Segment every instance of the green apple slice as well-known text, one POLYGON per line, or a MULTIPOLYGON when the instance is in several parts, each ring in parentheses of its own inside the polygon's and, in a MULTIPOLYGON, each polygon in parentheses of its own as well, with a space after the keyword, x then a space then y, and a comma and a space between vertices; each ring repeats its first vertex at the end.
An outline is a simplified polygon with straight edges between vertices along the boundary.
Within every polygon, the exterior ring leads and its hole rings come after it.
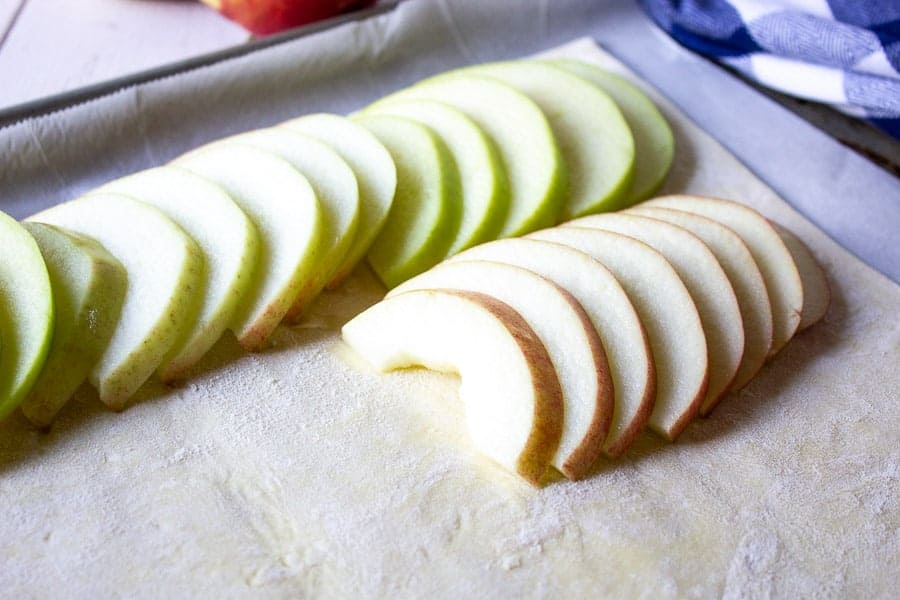
POLYGON ((674 153, 674 136, 668 123, 655 105, 645 93, 624 78, 587 63, 569 59, 556 59, 547 62, 586 80, 606 92, 619 107, 634 137, 635 159, 634 176, 620 206, 630 205, 652 196, 661 186, 672 165, 674 153))
POLYGON ((681 227, 655 219, 625 212, 594 215, 571 221, 565 225, 601 229, 629 236, 648 244, 668 260, 686 286, 698 310, 707 342, 709 371, 709 380, 706 396, 700 408, 701 414, 707 414, 729 390, 742 359, 745 343, 744 327, 737 299, 729 279, 713 253, 700 239, 681 227))
POLYGON ((460 373, 460 398, 464 402, 466 422, 475 447, 496 462, 512 470, 534 485, 539 485, 560 440, 564 414, 559 381, 546 350, 528 323, 510 307, 487 295, 451 290, 426 290, 398 294, 374 305, 346 324, 342 330, 344 340, 377 369, 384 371, 418 365, 439 371, 460 373))
POLYGON ((138 389, 160 365, 169 351, 193 325, 200 306, 199 291, 203 289, 205 267, 202 252, 197 243, 158 209, 123 195, 107 193, 87 196, 54 207, 33 216, 28 220, 62 227, 97 241, 122 264, 128 275, 128 285, 117 326, 103 354, 89 375, 89 380, 97 388, 101 401, 114 410, 120 410, 138 389))
POLYGON ((460 192, 459 177, 452 155, 439 137, 426 127, 408 119, 390 116, 376 116, 358 115, 358 122, 372 132, 389 151, 397 168, 397 189, 391 213, 380 234, 369 250, 368 259, 374 270, 383 283, 390 288, 430 268, 445 258, 458 229, 460 216, 459 196, 460 192))
POLYGON ((708 384, 708 354, 705 336, 697 308, 686 287, 670 263, 658 252, 646 244, 628 236, 602 230, 573 227, 558 227, 529 234, 528 238, 554 242, 570 246, 588 254, 605 265, 613 274, 628 294, 647 332, 657 374, 657 394, 654 407, 648 421, 649 427, 667 439, 674 440, 697 415, 708 384))
POLYGON ((259 256, 251 288, 239 303, 230 325, 242 347, 250 351, 260 350, 297 299, 318 280, 319 262, 323 255, 323 222, 322 209, 308 180, 286 161, 274 155, 240 143, 213 143, 193 151, 177 159, 173 164, 205 177, 221 186, 254 224, 260 237, 259 256))
POLYGON ((596 458, 601 454, 613 411, 612 385, 607 358, 601 341, 584 309, 572 295, 561 287, 529 270, 498 262, 478 260, 457 260, 442 264, 406 282, 391 292, 389 296, 417 289, 452 289, 486 294, 511 307, 528 323, 543 344, 557 373, 562 388, 564 411, 563 432, 557 451, 551 463, 567 477, 574 480, 583 477, 596 458))
MULTIPOLYGON (((566 460, 582 473, 593 463, 600 448, 610 456, 617 456, 623 453, 642 430, 653 407, 656 391, 656 374, 646 332, 627 294, 609 270, 589 255, 564 245, 531 239, 513 238, 482 244, 459 254, 450 260, 481 260, 501 262, 524 268, 548 279, 571 294, 585 310, 600 338, 608 359, 614 399, 613 415, 606 440, 595 445, 589 442, 590 435, 585 435, 584 441, 566 460)), ((596 429, 582 424, 584 432, 594 433, 596 429)))
POLYGON ((643 204, 630 208, 629 212, 666 221, 690 231, 704 242, 714 254, 731 281, 739 304, 745 332, 745 345, 742 360, 731 386, 731 390, 739 390, 750 381, 764 364, 772 343, 773 330, 771 305, 762 274, 743 240, 729 228, 716 221, 693 213, 643 204))
POLYGON ((24 227, 31 233, 40 248, 50 276, 56 318, 52 342, 43 370, 21 406, 23 414, 38 427, 48 427, 60 410, 84 381, 105 350, 118 323, 128 283, 127 273, 121 264, 94 240, 43 223, 25 223, 24 227))
POLYGON ((244 213, 221 188, 203 178, 183 169, 171 166, 166 166, 144 171, 112 182, 100 188, 97 192, 119 193, 149 204, 160 210, 196 241, 203 252, 206 266, 200 309, 193 327, 168 352, 159 369, 160 378, 167 382, 182 378, 191 367, 198 362, 215 343, 226 329, 239 304, 251 285, 258 258, 260 241, 256 229, 244 213))
POLYGON ((567 71, 539 61, 516 61, 478 65, 470 70, 497 78, 531 98, 545 114, 556 138, 566 166, 568 175, 568 197, 561 217, 567 219, 592 213, 616 210, 625 206, 634 171, 635 155, 635 143, 631 130, 617 105, 604 91, 567 71))
POLYGON ((445 104, 428 100, 400 100, 380 103, 366 110, 366 114, 392 115, 411 119, 429 127, 442 138, 453 156, 459 170, 462 193, 462 215, 459 231, 449 250, 450 255, 480 243, 496 239, 504 222, 509 204, 509 188, 499 155, 490 140, 479 127, 461 112, 445 104))
POLYGON ((0 419, 4 418, 17 408, 36 381, 47 356, 53 334, 54 318, 54 309, 50 278, 39 248, 34 239, 21 225, 0 210, 0 344, 0 419))
POLYGON ((766 218, 752 208, 730 200, 689 195, 673 195, 649 200, 646 205, 676 209, 701 215, 719 222, 730 228, 743 239, 763 275, 771 303, 773 315, 773 339, 769 354, 770 358, 785 346, 799 327, 804 302, 802 281, 795 262, 784 242, 766 218))
POLYGON ((314 138, 334 149, 347 163, 357 178, 359 198, 359 213, 357 230, 346 255, 328 283, 328 287, 335 287, 343 281, 366 254, 385 223, 393 201, 396 189, 396 168, 388 151, 368 130, 349 119, 341 116, 328 114, 313 114, 285 122, 280 126, 314 138))
POLYGON ((484 75, 456 72, 432 78, 390 96, 378 102, 392 102, 400 98, 433 100, 448 104, 464 113, 482 129, 496 145, 506 171, 510 191, 509 210, 500 233, 500 237, 512 237, 555 224, 566 199, 566 170, 552 130, 544 114, 535 103, 512 87, 484 75))
POLYGON ((359 219, 359 195, 356 177, 346 162, 331 148, 313 138, 286 128, 269 128, 242 134, 228 139, 276 154, 288 162, 308 179, 315 192, 323 211, 323 239, 326 244, 313 283, 302 292, 286 315, 286 319, 293 322, 315 298, 334 275, 346 256, 356 235, 359 219))

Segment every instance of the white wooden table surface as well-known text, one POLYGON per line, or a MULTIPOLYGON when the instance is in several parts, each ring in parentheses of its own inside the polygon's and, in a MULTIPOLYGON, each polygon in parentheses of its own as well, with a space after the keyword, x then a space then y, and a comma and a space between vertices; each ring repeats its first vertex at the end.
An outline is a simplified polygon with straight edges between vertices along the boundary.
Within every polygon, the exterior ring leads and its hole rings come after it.
MULTIPOLYGON (((0 109, 242 43, 249 39, 248 33, 196 0, 0 0, 0 109)), ((777 101, 850 147, 862 153, 900 177, 900 143, 863 122, 857 121, 824 107, 763 90, 777 101)))

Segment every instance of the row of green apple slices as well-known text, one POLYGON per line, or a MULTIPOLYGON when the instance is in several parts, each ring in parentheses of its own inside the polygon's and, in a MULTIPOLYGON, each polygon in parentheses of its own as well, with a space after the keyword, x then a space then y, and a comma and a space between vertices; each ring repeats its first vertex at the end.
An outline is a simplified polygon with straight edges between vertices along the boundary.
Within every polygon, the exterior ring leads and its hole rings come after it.
POLYGON ((536 484, 550 463, 570 479, 583 477, 601 455, 619 456, 645 426, 673 441, 697 415, 708 415, 727 392, 741 389, 794 334, 825 316, 830 297, 824 273, 802 241, 742 204, 712 198, 672 196, 652 200, 626 211, 584 217, 516 239, 493 241, 467 250, 394 288, 386 299, 344 325, 343 338, 375 367, 385 370, 415 365, 459 373, 470 433, 476 448, 536 484))
MULTIPOLYGON (((27 226, 40 247, 30 246, 35 281, 52 280, 57 323, 50 348, 52 325, 10 310, 0 335, 9 345, 0 369, 6 389, 0 389, 0 417, 7 415, 35 386, 22 409, 30 420, 46 426, 87 374, 105 404, 119 410, 155 370, 165 382, 181 378, 229 327, 246 349, 260 349, 279 322, 296 318, 327 282, 338 284, 364 255, 389 288, 463 249, 498 236, 517 235, 555 222, 562 216, 608 209, 646 197, 660 184, 672 160, 672 138, 666 122, 642 93, 620 78, 579 62, 485 64, 428 80, 382 100, 350 120, 331 115, 315 115, 217 142, 185 155, 169 166, 148 170, 105 185, 86 196, 30 217, 27 226), (34 333, 15 331, 33 320, 34 333), (49 351, 43 376, 38 365, 49 351), (41 251, 48 267, 39 268, 41 251)), ((25 269, 2 280, 22 291, 25 269)), ((54 310, 35 302, 32 315, 53 315, 54 310)))

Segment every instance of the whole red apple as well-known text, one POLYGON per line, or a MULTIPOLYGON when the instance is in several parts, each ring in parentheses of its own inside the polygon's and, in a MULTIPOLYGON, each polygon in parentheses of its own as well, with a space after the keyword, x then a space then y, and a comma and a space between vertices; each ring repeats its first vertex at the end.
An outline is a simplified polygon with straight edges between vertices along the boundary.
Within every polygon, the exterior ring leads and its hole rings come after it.
POLYGON ((264 35, 274 33, 334 16, 373 4, 375 0, 200 0, 228 18, 238 23, 256 35, 264 35))

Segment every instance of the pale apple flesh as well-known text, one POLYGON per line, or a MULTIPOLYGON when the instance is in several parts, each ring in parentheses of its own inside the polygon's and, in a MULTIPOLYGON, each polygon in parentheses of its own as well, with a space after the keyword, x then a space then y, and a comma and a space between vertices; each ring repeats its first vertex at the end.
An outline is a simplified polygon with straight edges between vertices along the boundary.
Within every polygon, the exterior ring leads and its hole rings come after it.
POLYGON ((168 382, 183 378, 216 342, 227 328, 240 303, 247 293, 253 280, 259 254, 260 241, 256 228, 246 215, 222 189, 211 182, 186 170, 172 166, 165 166, 140 172, 105 185, 96 191, 123 194, 148 204, 160 210, 187 233, 199 245, 205 259, 205 284, 202 289, 201 305, 195 323, 170 350, 157 371, 161 379, 168 382))
POLYGON ((391 211, 385 224, 369 251, 368 262, 384 284, 390 289, 433 266, 445 258, 458 231, 461 215, 459 174, 452 156, 443 141, 431 130, 412 120, 390 116, 368 116, 362 113, 356 120, 369 130, 389 151, 397 169, 397 189, 391 211))
POLYGON ((546 350, 527 322, 509 306, 486 295, 461 291, 424 290, 395 295, 373 306, 350 321, 342 329, 343 339, 375 368, 384 371, 417 365, 440 371, 459 373, 461 377, 460 396, 466 406, 466 422, 475 447, 496 462, 515 472, 534 485, 539 484, 558 446, 563 426, 562 394, 557 376, 546 350))
POLYGON ((707 413, 728 392, 742 359, 745 342, 744 326, 736 296, 727 275, 707 245, 685 229, 660 220, 631 213, 608 213, 575 220, 565 225, 595 228, 630 236, 651 246, 667 259, 685 284, 699 312, 708 347, 709 378, 706 396, 700 408, 700 413, 707 413))
POLYGON ((396 167, 387 149, 367 129, 345 117, 330 114, 318 113, 283 122, 280 126, 307 135, 327 145, 335 151, 347 162, 357 179, 359 196, 359 220, 357 228, 345 257, 334 273, 327 287, 334 288, 345 279, 365 255, 383 227, 392 205, 396 189, 396 167))
POLYGON ((35 241, 25 229, 11 217, 0 211, 0 345, 0 419, 5 418, 16 409, 31 389, 38 377, 50 347, 54 324, 54 308, 50 278, 39 248, 35 241))
POLYGON ((24 227, 30 232, 39 246, 50 276, 56 318, 51 346, 41 373, 21 407, 23 414, 37 427, 45 428, 51 425, 57 414, 87 378, 88 374, 102 355, 118 323, 128 283, 127 274, 123 266, 96 241, 41 223, 25 223, 24 227))
POLYGON ((29 220, 58 226, 96 240, 123 265, 128 275, 128 285, 117 326, 101 357, 89 375, 89 380, 97 389, 101 401, 113 410, 120 410, 160 365, 169 351, 193 325, 200 306, 198 291, 203 289, 205 265, 202 252, 196 242, 159 210, 124 195, 95 193, 54 207, 32 216, 29 220))
POLYGON ((824 270, 807 245, 788 229, 776 223, 772 223, 778 234, 782 239, 794 259, 800 276, 803 289, 803 305, 801 319, 797 331, 803 331, 823 318, 827 312, 830 304, 831 296, 830 287, 824 270))
POLYGON ((676 209, 701 215, 719 222, 733 230, 744 241, 763 275, 773 311, 773 341, 769 353, 770 358, 784 347, 798 329, 803 309, 803 290, 801 278, 793 258, 781 238, 765 217, 750 207, 733 201, 715 198, 686 195, 672 195, 649 200, 646 205, 676 209))
POLYGON ((241 134, 226 140, 248 145, 277 155, 287 161, 305 177, 312 186, 322 208, 324 248, 314 280, 295 301, 284 318, 290 322, 296 321, 334 275, 347 253, 356 234, 359 220, 359 193, 356 178, 349 166, 340 156, 326 145, 306 135, 284 128, 269 128, 241 134))
MULTIPOLYGON (((745 332, 745 342, 743 358, 732 383, 731 391, 739 390, 750 381, 763 366, 772 344, 773 329, 771 305, 763 277, 747 246, 734 231, 714 220, 695 214, 673 209, 639 205, 632 208, 629 212, 662 220, 684 228, 700 238, 712 251, 729 278, 739 304, 745 332)), ((701 414, 708 414, 711 408, 705 405, 701 410, 701 414)))
MULTIPOLYGON (((613 275, 598 261, 584 253, 564 245, 530 239, 506 239, 480 245, 461 253, 449 260, 483 260, 501 262, 527 269, 550 280, 570 293, 585 310, 600 338, 608 360, 614 398, 612 419, 602 449, 608 456, 617 456, 623 453, 642 430, 653 408, 656 392, 656 374, 646 332, 629 298, 613 275)), ((587 439, 577 448, 583 452, 580 458, 574 451, 568 462, 588 467, 596 458, 596 445, 587 439)), ((590 432, 599 431, 602 404, 598 406, 594 424, 586 428, 590 432)))
POLYGON ((223 188, 253 223, 260 237, 259 258, 251 288, 238 305, 230 325, 242 347, 251 351, 261 350, 295 302, 317 279, 320 259, 324 251, 322 209, 308 180, 286 161, 272 154, 237 143, 223 143, 202 147, 177 159, 173 164, 205 177, 223 188))
POLYGON ((627 236, 602 230, 573 227, 559 227, 529 234, 528 238, 560 243, 582 251, 604 264, 616 278, 628 295, 646 329, 657 374, 657 393, 653 410, 648 420, 648 427, 667 439, 674 440, 697 415, 708 385, 708 356, 706 340, 697 308, 684 284, 672 266, 663 256, 646 244, 627 236))
POLYGON ((613 410, 613 391, 607 358, 600 338, 583 308, 571 294, 547 279, 525 269, 500 262, 476 260, 461 260, 444 263, 406 282, 391 292, 388 296, 418 289, 454 289, 486 294, 511 307, 529 324, 543 344, 558 375, 562 390, 565 416, 561 441, 552 464, 571 480, 583 477, 589 467, 600 454, 607 434, 613 410))

